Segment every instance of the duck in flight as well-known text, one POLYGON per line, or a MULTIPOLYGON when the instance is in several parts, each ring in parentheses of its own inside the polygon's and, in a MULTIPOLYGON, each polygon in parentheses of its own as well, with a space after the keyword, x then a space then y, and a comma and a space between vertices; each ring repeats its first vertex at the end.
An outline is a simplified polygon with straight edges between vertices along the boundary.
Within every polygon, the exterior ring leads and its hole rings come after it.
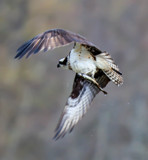
POLYGON ((55 134, 54 139, 56 140, 60 138, 64 137, 67 132, 71 132, 80 119, 83 117, 90 105, 95 96, 100 91, 107 95, 107 92, 103 89, 107 84, 110 81, 119 86, 123 83, 122 73, 119 70, 118 66, 114 62, 109 53, 103 52, 96 46, 90 42, 84 37, 80 35, 66 30, 60 29, 52 29, 36 36, 22 45, 17 51, 16 59, 20 59, 25 56, 27 58, 31 55, 43 51, 45 52, 56 48, 65 46, 71 43, 75 43, 72 49, 66 57, 59 60, 57 67, 62 68, 68 69, 73 71, 76 73, 73 85, 72 91, 66 103, 65 107, 58 124, 55 130, 55 134))

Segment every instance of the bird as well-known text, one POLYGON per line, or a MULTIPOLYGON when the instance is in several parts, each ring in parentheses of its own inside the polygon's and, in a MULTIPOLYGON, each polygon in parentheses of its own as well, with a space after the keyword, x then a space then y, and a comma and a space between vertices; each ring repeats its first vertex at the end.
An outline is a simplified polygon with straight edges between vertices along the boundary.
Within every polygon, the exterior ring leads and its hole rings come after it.
POLYGON ((36 54, 43 51, 43 53, 56 48, 65 46, 73 43, 73 47, 67 56, 59 60, 57 67, 60 68, 67 69, 71 70, 75 72, 75 76, 73 84, 72 91, 66 102, 65 107, 62 113, 56 128, 55 130, 55 134, 53 138, 55 140, 62 138, 68 133, 70 133, 78 122, 86 113, 88 109, 91 105, 91 103, 96 95, 101 91, 105 94, 108 94, 103 88, 111 81, 118 86, 123 85, 123 79, 122 74, 109 53, 105 51, 101 51, 96 45, 89 41, 84 37, 79 34, 67 30, 61 29, 50 29, 36 36, 22 45, 17 49, 17 53, 14 59, 20 59, 25 56, 28 58, 31 54, 36 54))

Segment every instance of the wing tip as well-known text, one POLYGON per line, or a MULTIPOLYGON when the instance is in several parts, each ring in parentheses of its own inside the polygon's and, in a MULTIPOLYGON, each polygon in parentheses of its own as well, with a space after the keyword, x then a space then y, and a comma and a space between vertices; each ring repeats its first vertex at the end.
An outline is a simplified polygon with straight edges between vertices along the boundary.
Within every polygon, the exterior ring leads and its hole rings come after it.
POLYGON ((70 131, 64 131, 60 133, 60 131, 56 132, 52 139, 56 141, 60 139, 64 138, 64 137, 67 133, 71 133, 73 130, 74 126, 70 129, 68 130, 70 131))
POLYGON ((60 129, 58 129, 55 134, 53 138, 52 139, 56 141, 59 139, 61 139, 66 135, 67 131, 62 131, 61 133, 62 128, 60 129))
POLYGON ((15 57, 14 58, 14 59, 18 59, 19 60, 25 56, 26 54, 26 59, 29 58, 30 54, 25 53, 24 55, 21 51, 20 53, 17 53, 15 57))
POLYGON ((15 57, 14 58, 14 59, 18 59, 18 60, 22 58, 23 57, 21 53, 17 53, 15 57))
MULTIPOLYGON (((58 124, 55 130, 55 134, 53 138, 52 139, 56 141, 56 140, 61 139, 68 133, 71 133, 73 130, 75 125, 74 124, 72 125, 68 126, 66 125, 65 127, 65 123, 62 121, 60 121, 60 124, 58 124)), ((72 124, 72 122, 70 123, 72 124)))
POLYGON ((20 59, 18 57, 20 56, 17 55, 13 58, 16 59, 20 59))

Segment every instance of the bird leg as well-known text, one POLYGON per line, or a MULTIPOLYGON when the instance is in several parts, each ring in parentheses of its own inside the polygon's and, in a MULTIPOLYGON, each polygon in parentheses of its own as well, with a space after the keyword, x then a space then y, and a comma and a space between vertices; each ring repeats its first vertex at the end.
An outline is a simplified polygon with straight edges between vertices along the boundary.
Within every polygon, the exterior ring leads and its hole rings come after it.
POLYGON ((85 74, 81 73, 79 73, 79 75, 92 82, 97 86, 100 90, 101 91, 105 94, 107 94, 107 92, 103 90, 103 89, 96 80, 89 76, 85 74))

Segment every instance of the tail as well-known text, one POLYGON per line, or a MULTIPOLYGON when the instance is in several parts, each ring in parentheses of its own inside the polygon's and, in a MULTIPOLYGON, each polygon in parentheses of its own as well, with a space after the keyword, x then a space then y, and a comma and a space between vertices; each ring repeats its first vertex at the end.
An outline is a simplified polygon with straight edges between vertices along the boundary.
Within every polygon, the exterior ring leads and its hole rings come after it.
POLYGON ((103 70, 103 71, 112 82, 119 86, 123 84, 123 82, 122 73, 121 73, 117 71, 112 68, 109 70, 103 70))
POLYGON ((103 71, 110 80, 117 85, 118 85, 118 86, 123 84, 123 79, 122 74, 119 70, 118 66, 115 64, 113 60, 109 54, 110 53, 105 52, 98 55, 107 62, 107 64, 106 62, 107 67, 105 67, 102 69, 103 71))

